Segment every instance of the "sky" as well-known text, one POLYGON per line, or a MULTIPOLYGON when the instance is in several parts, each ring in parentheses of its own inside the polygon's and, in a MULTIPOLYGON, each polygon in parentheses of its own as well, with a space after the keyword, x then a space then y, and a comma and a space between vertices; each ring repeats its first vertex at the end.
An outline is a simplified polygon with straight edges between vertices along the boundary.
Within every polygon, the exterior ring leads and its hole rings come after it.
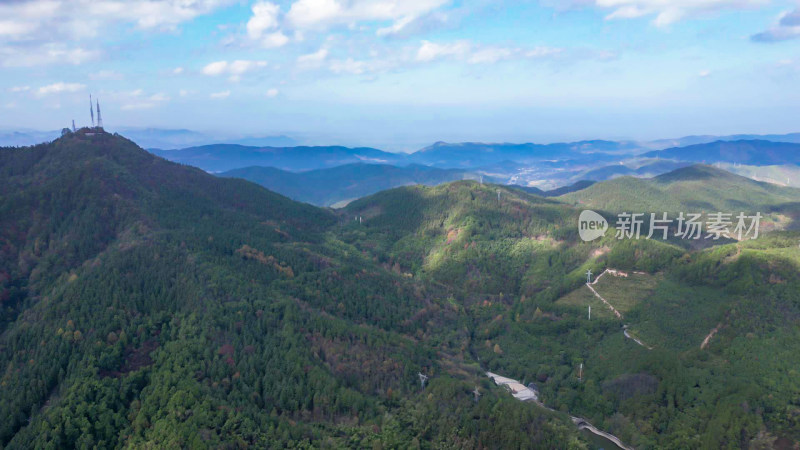
POLYGON ((303 0, 273 1, 205 0, 0 0, 0 129, 61 129, 75 119, 78 126, 89 124, 88 94, 100 99, 106 128, 149 127, 254 136, 287 135, 309 144, 367 145, 397 151, 411 151, 436 141, 547 142, 588 139, 658 139, 694 134, 783 133, 800 131, 800 3, 796 0, 497 0, 303 0))

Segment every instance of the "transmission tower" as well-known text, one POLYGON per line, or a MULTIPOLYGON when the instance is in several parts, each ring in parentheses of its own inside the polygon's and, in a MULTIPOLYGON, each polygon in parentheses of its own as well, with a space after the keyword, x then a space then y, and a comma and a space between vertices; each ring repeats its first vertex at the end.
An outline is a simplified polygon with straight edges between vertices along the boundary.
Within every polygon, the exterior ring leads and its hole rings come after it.
POLYGON ((90 106, 91 124, 93 129, 95 127, 94 116, 94 111, 91 94, 90 95, 90 103, 89 101, 90 106))
POLYGON ((99 99, 96 100, 97 114, 97 128, 102 129, 103 125, 99 103, 99 99))
POLYGON ((418 373, 418 374, 421 384, 422 389, 424 389, 426 381, 427 381, 429 377, 421 373, 418 373))
POLYGON ((76 128, 74 118, 72 121, 72 129, 73 133, 76 132, 76 128))

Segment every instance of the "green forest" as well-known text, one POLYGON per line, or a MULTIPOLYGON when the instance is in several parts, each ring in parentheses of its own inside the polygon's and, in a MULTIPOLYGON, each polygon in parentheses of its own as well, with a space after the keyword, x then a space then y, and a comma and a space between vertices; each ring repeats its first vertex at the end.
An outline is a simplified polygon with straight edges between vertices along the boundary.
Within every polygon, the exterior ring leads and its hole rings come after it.
MULTIPOLYGON (((679 242, 615 240, 612 233, 590 244, 579 240, 576 226, 582 200, 610 215, 626 205, 598 201, 605 182, 561 198, 545 198, 501 186, 462 181, 434 187, 410 186, 381 192, 335 210, 295 202, 242 179, 221 178, 153 156, 123 137, 83 129, 46 144, 0 150, 0 364, 0 448, 425 448, 430 449, 595 448, 568 416, 581 416, 635 448, 791 448, 800 442, 800 276, 800 234, 790 230, 800 191, 747 183, 723 171, 684 172, 656 181, 655 189, 714 197, 714 189, 736 184, 736 195, 772 212, 776 225, 758 240, 719 242, 692 248, 679 242), (599 274, 608 268, 640 273, 641 279, 599 281, 597 291, 625 305, 624 319, 602 314, 586 318, 585 271, 599 274), (536 385, 546 407, 519 401, 485 377, 486 370, 536 385), (623 335, 623 324, 653 348, 640 347, 623 335), (702 338, 716 327, 712 340, 701 349, 702 338), (429 377, 423 388, 418 373, 429 377)), ((655 194, 639 196, 631 209, 673 210, 685 204, 660 205, 655 194)))

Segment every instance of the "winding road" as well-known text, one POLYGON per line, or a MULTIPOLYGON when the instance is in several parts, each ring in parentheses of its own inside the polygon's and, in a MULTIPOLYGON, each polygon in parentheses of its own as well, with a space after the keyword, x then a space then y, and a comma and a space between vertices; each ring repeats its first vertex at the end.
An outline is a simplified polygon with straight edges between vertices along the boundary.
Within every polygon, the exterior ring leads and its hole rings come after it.
MULTIPOLYGON (((609 272, 613 274, 619 273, 615 270, 611 271, 607 269, 596 277, 592 283, 587 282, 586 285, 593 293, 600 300, 608 307, 617 318, 622 319, 623 315, 595 290, 593 286, 595 284, 599 281, 602 276, 609 272)), ((637 338, 631 335, 628 331, 628 325, 623 325, 623 333, 625 337, 632 340, 639 345, 651 351, 653 348, 645 344, 637 338)))
MULTIPOLYGON (((623 450, 634 450, 634 448, 626 445, 620 439, 613 435, 597 428, 585 419, 575 416, 569 415, 571 421, 576 425, 579 430, 586 430, 611 442, 623 450)), ((495 382, 498 386, 509 385, 520 385, 519 381, 490 372, 486 372, 486 375, 495 382)), ((512 394, 516 398, 524 402, 534 403, 540 407, 553 412, 559 412, 548 407, 538 399, 538 392, 533 395, 522 397, 512 394)))

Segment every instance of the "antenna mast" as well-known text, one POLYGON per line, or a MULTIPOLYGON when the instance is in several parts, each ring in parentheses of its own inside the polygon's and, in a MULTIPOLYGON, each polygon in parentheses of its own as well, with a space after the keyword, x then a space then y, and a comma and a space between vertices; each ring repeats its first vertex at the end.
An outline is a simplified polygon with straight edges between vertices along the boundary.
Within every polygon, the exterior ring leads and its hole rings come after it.
POLYGON ((96 100, 97 112, 97 126, 100 130, 101 129, 103 128, 103 124, 102 120, 100 107, 99 104, 99 99, 96 100))
POLYGON ((76 128, 74 118, 72 121, 72 129, 73 133, 76 132, 76 128))
POLYGON ((91 93, 90 96, 90 106, 91 124, 93 129, 95 127, 94 116, 94 111, 93 107, 91 93))

